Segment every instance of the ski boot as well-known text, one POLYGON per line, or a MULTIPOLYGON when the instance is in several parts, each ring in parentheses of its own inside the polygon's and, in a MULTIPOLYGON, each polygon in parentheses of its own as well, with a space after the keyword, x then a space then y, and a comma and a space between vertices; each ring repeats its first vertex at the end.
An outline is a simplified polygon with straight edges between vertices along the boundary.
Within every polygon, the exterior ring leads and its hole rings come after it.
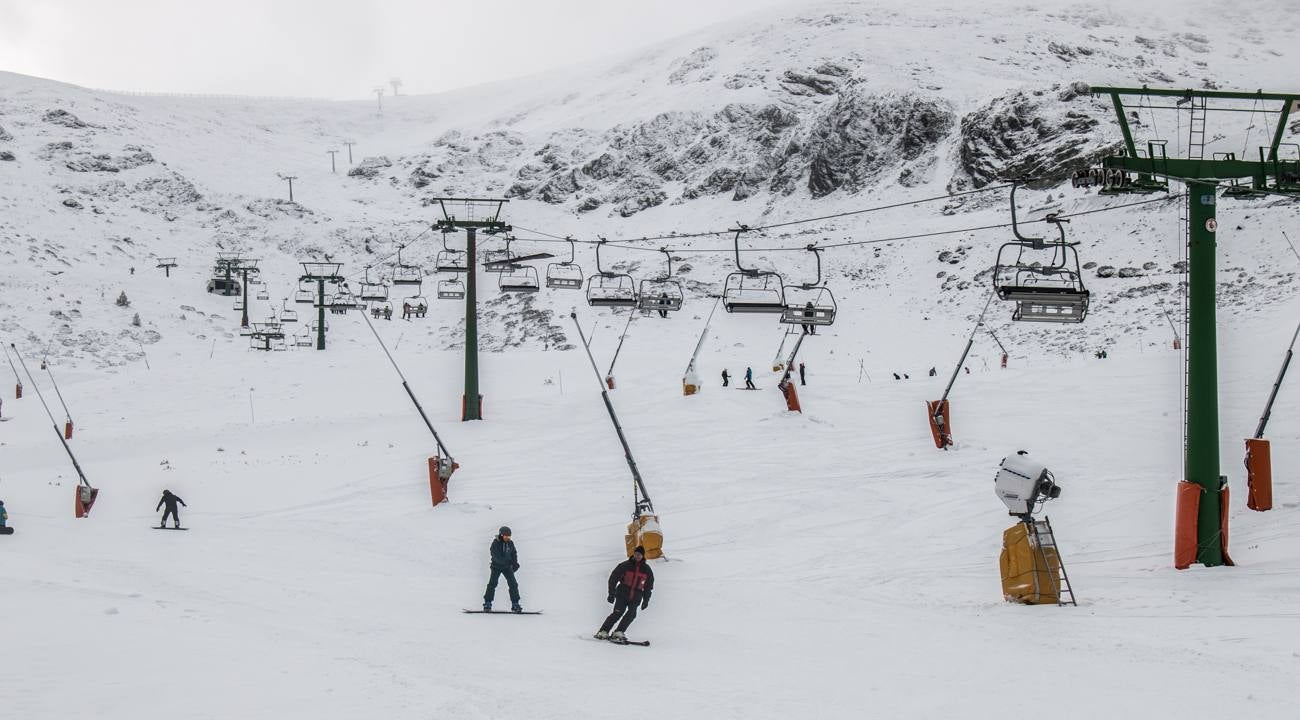
POLYGON ((486 612, 491 612, 492 610, 492 603, 486 601, 483 605, 483 611, 486 612))
POLYGON ((602 629, 597 631, 594 636, 595 639, 601 640, 605 640, 609 639, 609 635, 608 631, 602 629))
POLYGON ((518 603, 514 603, 511 607, 511 613, 522 613, 524 608, 518 603))

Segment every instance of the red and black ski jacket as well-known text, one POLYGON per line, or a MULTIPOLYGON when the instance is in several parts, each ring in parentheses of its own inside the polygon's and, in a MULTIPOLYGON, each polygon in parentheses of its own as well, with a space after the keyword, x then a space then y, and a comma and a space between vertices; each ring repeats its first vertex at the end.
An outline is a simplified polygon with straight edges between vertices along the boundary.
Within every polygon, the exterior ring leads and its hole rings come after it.
POLYGON ((648 563, 630 558, 614 568, 609 578, 609 596, 623 596, 634 602, 643 598, 648 599, 653 589, 654 581, 654 574, 648 563))

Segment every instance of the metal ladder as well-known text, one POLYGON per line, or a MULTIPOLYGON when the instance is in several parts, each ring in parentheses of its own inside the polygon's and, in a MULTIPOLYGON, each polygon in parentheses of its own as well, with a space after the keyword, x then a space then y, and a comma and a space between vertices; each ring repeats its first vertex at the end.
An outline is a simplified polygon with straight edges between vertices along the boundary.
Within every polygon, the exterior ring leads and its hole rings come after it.
POLYGON ((1029 529, 1040 558, 1047 569, 1058 600, 1058 606, 1078 606, 1058 547, 1055 542, 1054 534, 1048 517, 1041 520, 1034 520, 1029 523, 1029 529), (1057 561, 1057 570, 1052 573, 1052 565, 1048 560, 1044 548, 1051 548, 1055 553, 1057 561))
MULTIPOLYGON (((1190 189, 1184 184, 1184 196, 1179 208, 1180 238, 1180 260, 1184 269, 1180 288, 1182 304, 1182 402, 1181 406, 1183 427, 1183 478, 1186 479, 1187 427, 1188 382, 1191 339, 1188 330, 1190 316, 1189 299, 1189 284, 1190 280, 1189 263, 1190 240, 1189 225, 1191 195, 1190 189)), ((1188 158, 1194 160, 1204 160, 1205 133, 1207 110, 1205 97, 1193 97, 1190 101, 1190 115, 1188 131, 1188 158)))

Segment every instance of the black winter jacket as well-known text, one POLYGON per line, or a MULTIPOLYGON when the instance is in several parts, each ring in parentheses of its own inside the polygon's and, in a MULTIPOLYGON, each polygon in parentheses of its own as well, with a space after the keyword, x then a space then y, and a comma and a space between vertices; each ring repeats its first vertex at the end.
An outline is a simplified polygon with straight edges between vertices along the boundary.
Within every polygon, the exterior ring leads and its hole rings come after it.
POLYGON ((643 560, 639 562, 632 557, 616 566, 610 576, 608 583, 610 596, 623 596, 634 602, 640 599, 649 600, 654 584, 654 574, 648 563, 643 560))
POLYGON ((182 505, 186 505, 182 499, 175 495, 169 492, 164 492, 157 506, 155 511, 162 508, 165 504, 168 511, 175 513, 177 509, 177 505, 178 501, 182 505))
POLYGON ((503 540, 499 535, 491 543, 490 554, 491 558, 490 565, 493 568, 512 571, 518 568, 517 554, 516 549, 512 541, 503 540))

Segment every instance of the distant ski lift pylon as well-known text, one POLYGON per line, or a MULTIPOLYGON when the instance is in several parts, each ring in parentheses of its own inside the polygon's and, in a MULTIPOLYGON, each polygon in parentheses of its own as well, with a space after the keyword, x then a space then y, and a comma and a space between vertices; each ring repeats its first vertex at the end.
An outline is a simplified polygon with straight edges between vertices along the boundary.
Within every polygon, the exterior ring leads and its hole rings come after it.
POLYGON ((588 278, 586 295, 589 305, 593 307, 635 307, 637 303, 637 290, 635 280, 629 274, 603 270, 600 259, 600 249, 607 241, 601 237, 596 247, 596 257, 597 273, 588 278))
POLYGON ((805 248, 813 254, 816 260, 817 275, 814 282, 783 286, 783 290, 785 306, 779 321, 787 325, 816 326, 828 326, 834 323, 837 313, 837 305, 832 292, 823 284, 820 249, 812 243, 805 248))
POLYGON ((644 279, 640 282, 638 297, 638 308, 642 310, 670 312, 680 310, 684 303, 684 295, 680 283, 673 278, 672 271, 672 255, 666 248, 660 248, 660 252, 664 253, 667 261, 667 267, 666 274, 660 278, 644 279))
POLYGON ((1067 242, 1063 225, 1067 220, 1049 214, 1045 220, 1056 227, 1059 237, 1056 241, 1046 242, 1040 237, 1025 237, 1018 229, 1014 196, 1016 187, 1013 182, 1011 205, 1012 225, 1016 240, 1003 244, 998 251, 993 279, 994 289, 1000 299, 1017 303, 1012 319, 1016 321, 1068 323, 1082 323, 1089 309, 1090 293, 1084 285, 1076 244, 1067 242), (1044 255, 1040 261, 1032 259, 1035 253, 1044 255))
POLYGON ((774 271, 765 271, 745 267, 741 264, 739 252, 739 237, 748 227, 741 224, 734 232, 734 257, 737 271, 728 275, 724 282, 722 302, 725 310, 732 313, 759 313, 782 314, 786 307, 783 282, 780 274, 774 271))
POLYGON ((570 260, 562 262, 553 262, 548 265, 546 275, 546 287, 553 289, 582 289, 585 279, 582 269, 575 261, 575 247, 573 239, 565 237, 570 246, 570 260))

